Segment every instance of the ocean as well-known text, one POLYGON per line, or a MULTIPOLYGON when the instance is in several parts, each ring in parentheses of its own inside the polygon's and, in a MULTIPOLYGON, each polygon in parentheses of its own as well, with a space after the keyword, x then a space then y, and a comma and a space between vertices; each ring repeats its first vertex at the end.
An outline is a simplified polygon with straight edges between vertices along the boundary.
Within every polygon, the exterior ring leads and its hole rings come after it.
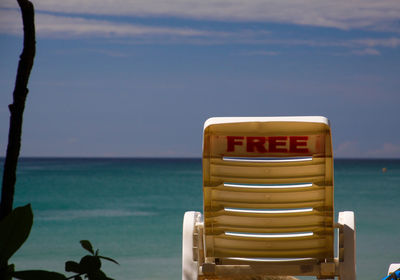
MULTIPOLYGON (((34 224, 28 240, 12 258, 10 262, 15 264, 17 270, 34 269, 45 269, 64 273, 64 263, 68 260, 79 261, 85 253, 78 241, 86 239, 91 241, 94 247, 99 249, 101 255, 115 258, 121 265, 103 261, 103 269, 109 277, 121 280, 164 280, 181 279, 181 231, 184 212, 189 210, 202 211, 202 168, 200 159, 85 159, 63 158, 23 158, 19 161, 14 207, 31 203, 34 213, 34 224)), ((335 218, 339 211, 350 210, 354 211, 356 216, 357 244, 357 279, 380 279, 386 274, 389 263, 400 262, 400 160, 340 160, 335 160, 335 218), (384 167, 387 171, 381 172, 384 167)))

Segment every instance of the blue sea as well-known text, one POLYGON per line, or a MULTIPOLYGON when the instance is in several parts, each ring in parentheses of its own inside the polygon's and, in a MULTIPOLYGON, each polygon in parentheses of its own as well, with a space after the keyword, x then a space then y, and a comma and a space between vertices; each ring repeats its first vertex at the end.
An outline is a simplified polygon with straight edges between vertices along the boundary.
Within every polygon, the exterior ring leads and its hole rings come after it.
MULTIPOLYGON (((121 265, 104 262, 103 268, 109 277, 116 279, 158 280, 181 279, 181 229, 184 212, 190 210, 202 211, 202 168, 200 159, 108 159, 24 158, 19 161, 14 206, 21 206, 31 202, 34 213, 34 225, 27 241, 11 260, 18 270, 31 269, 46 269, 64 273, 64 263, 68 260, 78 261, 86 252, 80 247, 79 240, 89 239, 95 248, 99 248, 101 254, 116 259, 121 265)), ((400 160, 335 160, 335 212, 346 210, 355 210, 357 231, 357 265, 358 279, 381 279, 386 273, 389 263, 400 261, 400 160), (388 172, 382 172, 382 168, 386 168, 388 172)))

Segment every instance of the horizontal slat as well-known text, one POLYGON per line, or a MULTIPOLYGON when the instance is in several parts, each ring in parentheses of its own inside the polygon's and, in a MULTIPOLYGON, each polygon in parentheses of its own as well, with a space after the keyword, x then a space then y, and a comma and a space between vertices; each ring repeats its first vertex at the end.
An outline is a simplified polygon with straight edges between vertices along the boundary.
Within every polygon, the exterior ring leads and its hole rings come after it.
POLYGON ((325 207, 325 201, 320 200, 318 201, 307 201, 287 203, 271 203, 267 204, 263 203, 250 203, 219 201, 213 201, 213 208, 209 205, 204 204, 204 209, 207 214, 206 215, 210 212, 217 211, 225 207, 242 208, 247 208, 260 209, 264 208, 277 209, 300 208, 304 208, 308 207, 317 208, 325 207))
POLYGON ((266 250, 280 250, 284 251, 323 248, 326 244, 326 239, 321 237, 311 236, 302 237, 286 238, 264 238, 266 239, 234 236, 224 235, 214 236, 214 243, 215 247, 220 249, 229 248, 239 250, 255 250, 259 251, 266 250))
POLYGON ((327 246, 329 242, 324 236, 314 236, 306 237, 286 238, 283 240, 279 238, 256 239, 252 238, 220 235, 218 236, 207 236, 208 239, 212 238, 212 241, 214 245, 214 251, 212 255, 216 257, 229 257, 260 258, 285 258, 289 257, 300 258, 305 258, 309 257, 314 258, 333 255, 328 248, 333 246, 327 246))
POLYGON ((290 166, 282 167, 277 166, 269 167, 257 166, 244 168, 243 166, 231 166, 211 164, 210 167, 210 171, 213 177, 225 177, 257 179, 258 178, 294 178, 313 177, 322 176, 325 172, 325 164, 311 165, 290 166))
POLYGON ((214 188, 209 190, 212 200, 212 206, 225 205, 225 202, 229 202, 254 203, 264 203, 268 209, 268 203, 291 203, 311 201, 320 201, 325 200, 325 191, 323 188, 300 191, 282 192, 247 192, 233 191, 221 188, 214 188))
POLYGON ((205 202, 204 207, 207 216, 209 211, 218 211, 227 208, 265 209, 270 209, 305 208, 310 207, 316 209, 321 208, 332 207, 333 201, 331 200, 326 201, 326 197, 332 197, 333 193, 333 187, 331 186, 322 187, 314 184, 312 187, 298 188, 289 188, 277 189, 279 188, 265 189, 235 188, 227 187, 222 184, 215 187, 210 187, 204 188, 204 192, 205 202))
POLYGON ((232 257, 255 258, 315 258, 319 259, 332 258, 334 254, 330 254, 326 248, 322 247, 313 249, 295 250, 289 250, 285 251, 281 250, 270 250, 266 251, 262 250, 238 250, 227 248, 220 248, 216 247, 214 250, 213 256, 218 258, 219 257, 232 257))
POLYGON ((273 264, 283 264, 290 265, 288 264, 307 265, 317 265, 318 263, 317 259, 311 258, 220 258, 219 263, 223 265, 252 265, 256 266, 260 265, 261 266, 273 264))
POLYGON ((244 232, 267 233, 274 233, 316 231, 323 231, 327 228, 333 228, 333 221, 331 211, 323 212, 316 211, 299 213, 260 214, 238 213, 222 211, 216 212, 206 212, 205 219, 205 228, 206 234, 220 234, 224 232, 244 232))
POLYGON ((283 234, 289 232, 311 232, 325 230, 325 228, 319 225, 315 226, 292 226, 284 228, 282 227, 267 227, 263 228, 257 227, 250 227, 242 226, 244 227, 239 227, 227 226, 229 227, 219 226, 217 227, 207 226, 205 230, 205 233, 210 235, 215 234, 221 234, 225 232, 242 232, 265 233, 281 233, 283 234))
POLYGON ((291 177, 277 177, 271 178, 267 176, 259 177, 254 177, 250 178, 246 177, 240 177, 232 174, 232 176, 212 175, 210 177, 210 182, 204 185, 204 187, 214 186, 226 182, 234 182, 240 184, 240 183, 247 184, 279 184, 302 183, 307 183, 311 182, 318 183, 324 183, 326 178, 322 175, 317 176, 291 177))
MULTIPOLYGON (((239 258, 219 258, 219 265, 215 266, 215 273, 212 275, 216 275, 222 279, 237 279, 239 275, 246 275, 240 279, 266 279, 265 275, 285 276, 289 275, 304 276, 319 276, 321 272, 320 261, 312 258, 305 258, 295 259, 291 258, 287 259, 278 258, 269 260, 277 260, 275 261, 247 261, 247 259, 239 258)), ((215 279, 207 275, 203 278, 200 275, 199 279, 215 279)))
MULTIPOLYGON (((227 209, 223 209, 216 211, 208 211, 207 213, 209 214, 208 218, 212 218, 216 219, 220 218, 225 219, 227 223, 234 222, 241 219, 266 219, 270 218, 275 219, 307 219, 307 217, 322 217, 326 215, 332 211, 332 208, 328 209, 326 208, 322 209, 302 208, 294 209, 296 208, 282 210, 276 209, 271 210, 257 209, 257 211, 251 211, 250 209, 236 208, 229 208, 227 209)), ((264 222, 270 223, 271 221, 269 220, 264 222)))

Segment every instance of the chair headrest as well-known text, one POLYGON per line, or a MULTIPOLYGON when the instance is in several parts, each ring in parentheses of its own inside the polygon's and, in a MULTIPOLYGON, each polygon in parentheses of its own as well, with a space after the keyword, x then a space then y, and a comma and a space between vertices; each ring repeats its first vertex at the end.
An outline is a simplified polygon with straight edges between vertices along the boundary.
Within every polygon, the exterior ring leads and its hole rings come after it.
POLYGON ((251 117, 211 118, 206 121, 204 127, 203 156, 222 157, 279 157, 320 156, 331 156, 331 143, 330 128, 328 119, 324 117, 314 116, 308 117, 251 117))

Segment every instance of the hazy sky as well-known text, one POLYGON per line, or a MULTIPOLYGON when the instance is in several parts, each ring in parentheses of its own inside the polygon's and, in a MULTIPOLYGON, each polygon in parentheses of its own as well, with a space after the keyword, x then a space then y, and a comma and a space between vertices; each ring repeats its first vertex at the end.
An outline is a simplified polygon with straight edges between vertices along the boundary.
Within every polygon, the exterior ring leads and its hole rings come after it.
MULTIPOLYGON (((213 116, 253 116, 320 115, 328 117, 332 125, 335 157, 400 157, 400 0, 394 0, 169 0, 71 0, 67 1, 33 0, 36 10, 37 54, 29 85, 30 92, 27 100, 23 131, 22 156, 201 157, 202 125, 206 119, 213 116)), ((11 103, 18 59, 22 49, 22 23, 16 0, 0 0, 0 153, 4 156, 7 142, 9 115, 7 105, 11 103)))

